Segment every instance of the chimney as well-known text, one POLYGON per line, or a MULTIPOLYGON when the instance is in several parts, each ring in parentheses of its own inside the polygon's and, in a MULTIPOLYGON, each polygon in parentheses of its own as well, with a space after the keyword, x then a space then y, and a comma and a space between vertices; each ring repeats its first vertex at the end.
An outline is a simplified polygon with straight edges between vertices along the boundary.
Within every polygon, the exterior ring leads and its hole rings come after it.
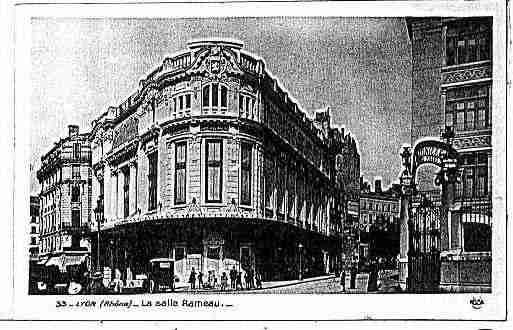
POLYGON ((79 126, 77 125, 68 125, 68 136, 70 137, 77 136, 79 133, 79 126))
POLYGON ((380 179, 376 179, 375 182, 375 191, 376 193, 380 193, 382 192, 381 181, 380 179))

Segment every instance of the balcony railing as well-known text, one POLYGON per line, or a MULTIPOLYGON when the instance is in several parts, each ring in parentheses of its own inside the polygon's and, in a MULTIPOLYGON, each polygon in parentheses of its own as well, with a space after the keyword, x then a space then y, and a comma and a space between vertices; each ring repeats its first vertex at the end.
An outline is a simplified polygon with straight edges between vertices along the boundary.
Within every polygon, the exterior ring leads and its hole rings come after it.
POLYGON ((181 69, 184 69, 190 66, 192 62, 192 58, 190 53, 186 53, 172 58, 167 58, 164 60, 163 69, 165 71, 173 71, 181 69))
POLYGON ((82 152, 78 155, 75 155, 72 153, 65 152, 60 154, 62 162, 63 161, 70 162, 90 162, 91 160, 91 152, 82 152))
POLYGON ((63 223, 61 229, 64 232, 72 234, 81 233, 81 234, 88 233, 90 230, 90 228, 88 224, 75 225, 68 223, 63 223))
POLYGON ((258 73, 258 61, 254 59, 250 56, 245 54, 241 54, 240 57, 240 65, 248 71, 256 73, 258 73))

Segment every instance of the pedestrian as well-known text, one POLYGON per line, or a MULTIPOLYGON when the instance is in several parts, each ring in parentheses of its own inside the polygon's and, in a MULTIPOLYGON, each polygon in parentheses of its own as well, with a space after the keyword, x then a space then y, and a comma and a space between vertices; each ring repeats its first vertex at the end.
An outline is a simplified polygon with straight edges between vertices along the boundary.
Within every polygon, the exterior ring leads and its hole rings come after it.
POLYGON ((221 278, 221 291, 222 291, 226 290, 228 282, 228 278, 225 271, 224 273, 223 271, 221 278))
POLYGON ((216 288, 218 284, 218 280, 216 276, 215 271, 212 271, 213 282, 213 286, 214 290, 216 288))
POLYGON ((248 290, 250 289, 249 280, 249 271, 246 271, 244 275, 244 280, 246 289, 248 290))
POLYGON ((254 289, 255 288, 254 281, 254 274, 253 270, 249 269, 251 270, 248 270, 249 283, 250 289, 254 289))
POLYGON ((256 287, 259 289, 263 288, 262 287, 262 278, 260 272, 257 271, 255 274, 256 287))
POLYGON ((189 281, 191 289, 194 290, 195 288, 196 277, 196 273, 194 267, 193 267, 190 274, 189 281))
POLYGON ((241 289, 243 289, 242 284, 242 274, 241 272, 237 272, 236 279, 236 290, 238 290, 240 286, 240 290, 241 289))
POLYGON ((200 271, 198 274, 198 287, 199 289, 203 289, 204 288, 203 279, 203 273, 200 271))
POLYGON ((235 268, 235 266, 234 265, 231 271, 230 269, 230 280, 231 288, 234 289, 236 288, 236 282, 237 272, 235 268))
POLYGON ((342 287, 342 291, 345 291, 345 272, 343 269, 342 272, 340 276, 340 284, 342 287))

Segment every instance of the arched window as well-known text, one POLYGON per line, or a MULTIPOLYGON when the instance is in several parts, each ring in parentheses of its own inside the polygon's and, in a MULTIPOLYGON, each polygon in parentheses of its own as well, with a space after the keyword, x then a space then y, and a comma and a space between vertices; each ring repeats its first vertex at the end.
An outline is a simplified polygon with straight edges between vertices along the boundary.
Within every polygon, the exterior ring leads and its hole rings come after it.
POLYGON ((221 111, 227 111, 227 101, 228 97, 227 95, 228 90, 226 86, 218 83, 211 83, 204 86, 202 90, 202 101, 203 99, 202 107, 204 111, 214 111, 212 112, 221 111))

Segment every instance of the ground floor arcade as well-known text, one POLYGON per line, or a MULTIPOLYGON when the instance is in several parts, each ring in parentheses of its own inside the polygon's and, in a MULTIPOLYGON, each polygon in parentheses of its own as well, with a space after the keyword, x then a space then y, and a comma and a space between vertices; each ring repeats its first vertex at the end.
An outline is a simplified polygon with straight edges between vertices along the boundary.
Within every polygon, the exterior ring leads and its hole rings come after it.
MULTIPOLYGON (((126 224, 101 231, 99 263, 101 267, 109 273, 112 279, 130 280, 148 272, 150 260, 156 258, 169 258, 174 260, 174 270, 180 282, 186 282, 192 270, 206 274, 210 271, 215 272, 217 279, 225 271, 227 275, 232 268, 244 272, 250 270, 261 274, 264 281, 294 279, 321 275, 333 271, 341 252, 341 243, 339 239, 327 237, 286 223, 251 219, 182 219, 176 220, 164 219, 156 221, 126 224)), ((91 233, 93 267, 97 262, 97 233, 91 233)))

